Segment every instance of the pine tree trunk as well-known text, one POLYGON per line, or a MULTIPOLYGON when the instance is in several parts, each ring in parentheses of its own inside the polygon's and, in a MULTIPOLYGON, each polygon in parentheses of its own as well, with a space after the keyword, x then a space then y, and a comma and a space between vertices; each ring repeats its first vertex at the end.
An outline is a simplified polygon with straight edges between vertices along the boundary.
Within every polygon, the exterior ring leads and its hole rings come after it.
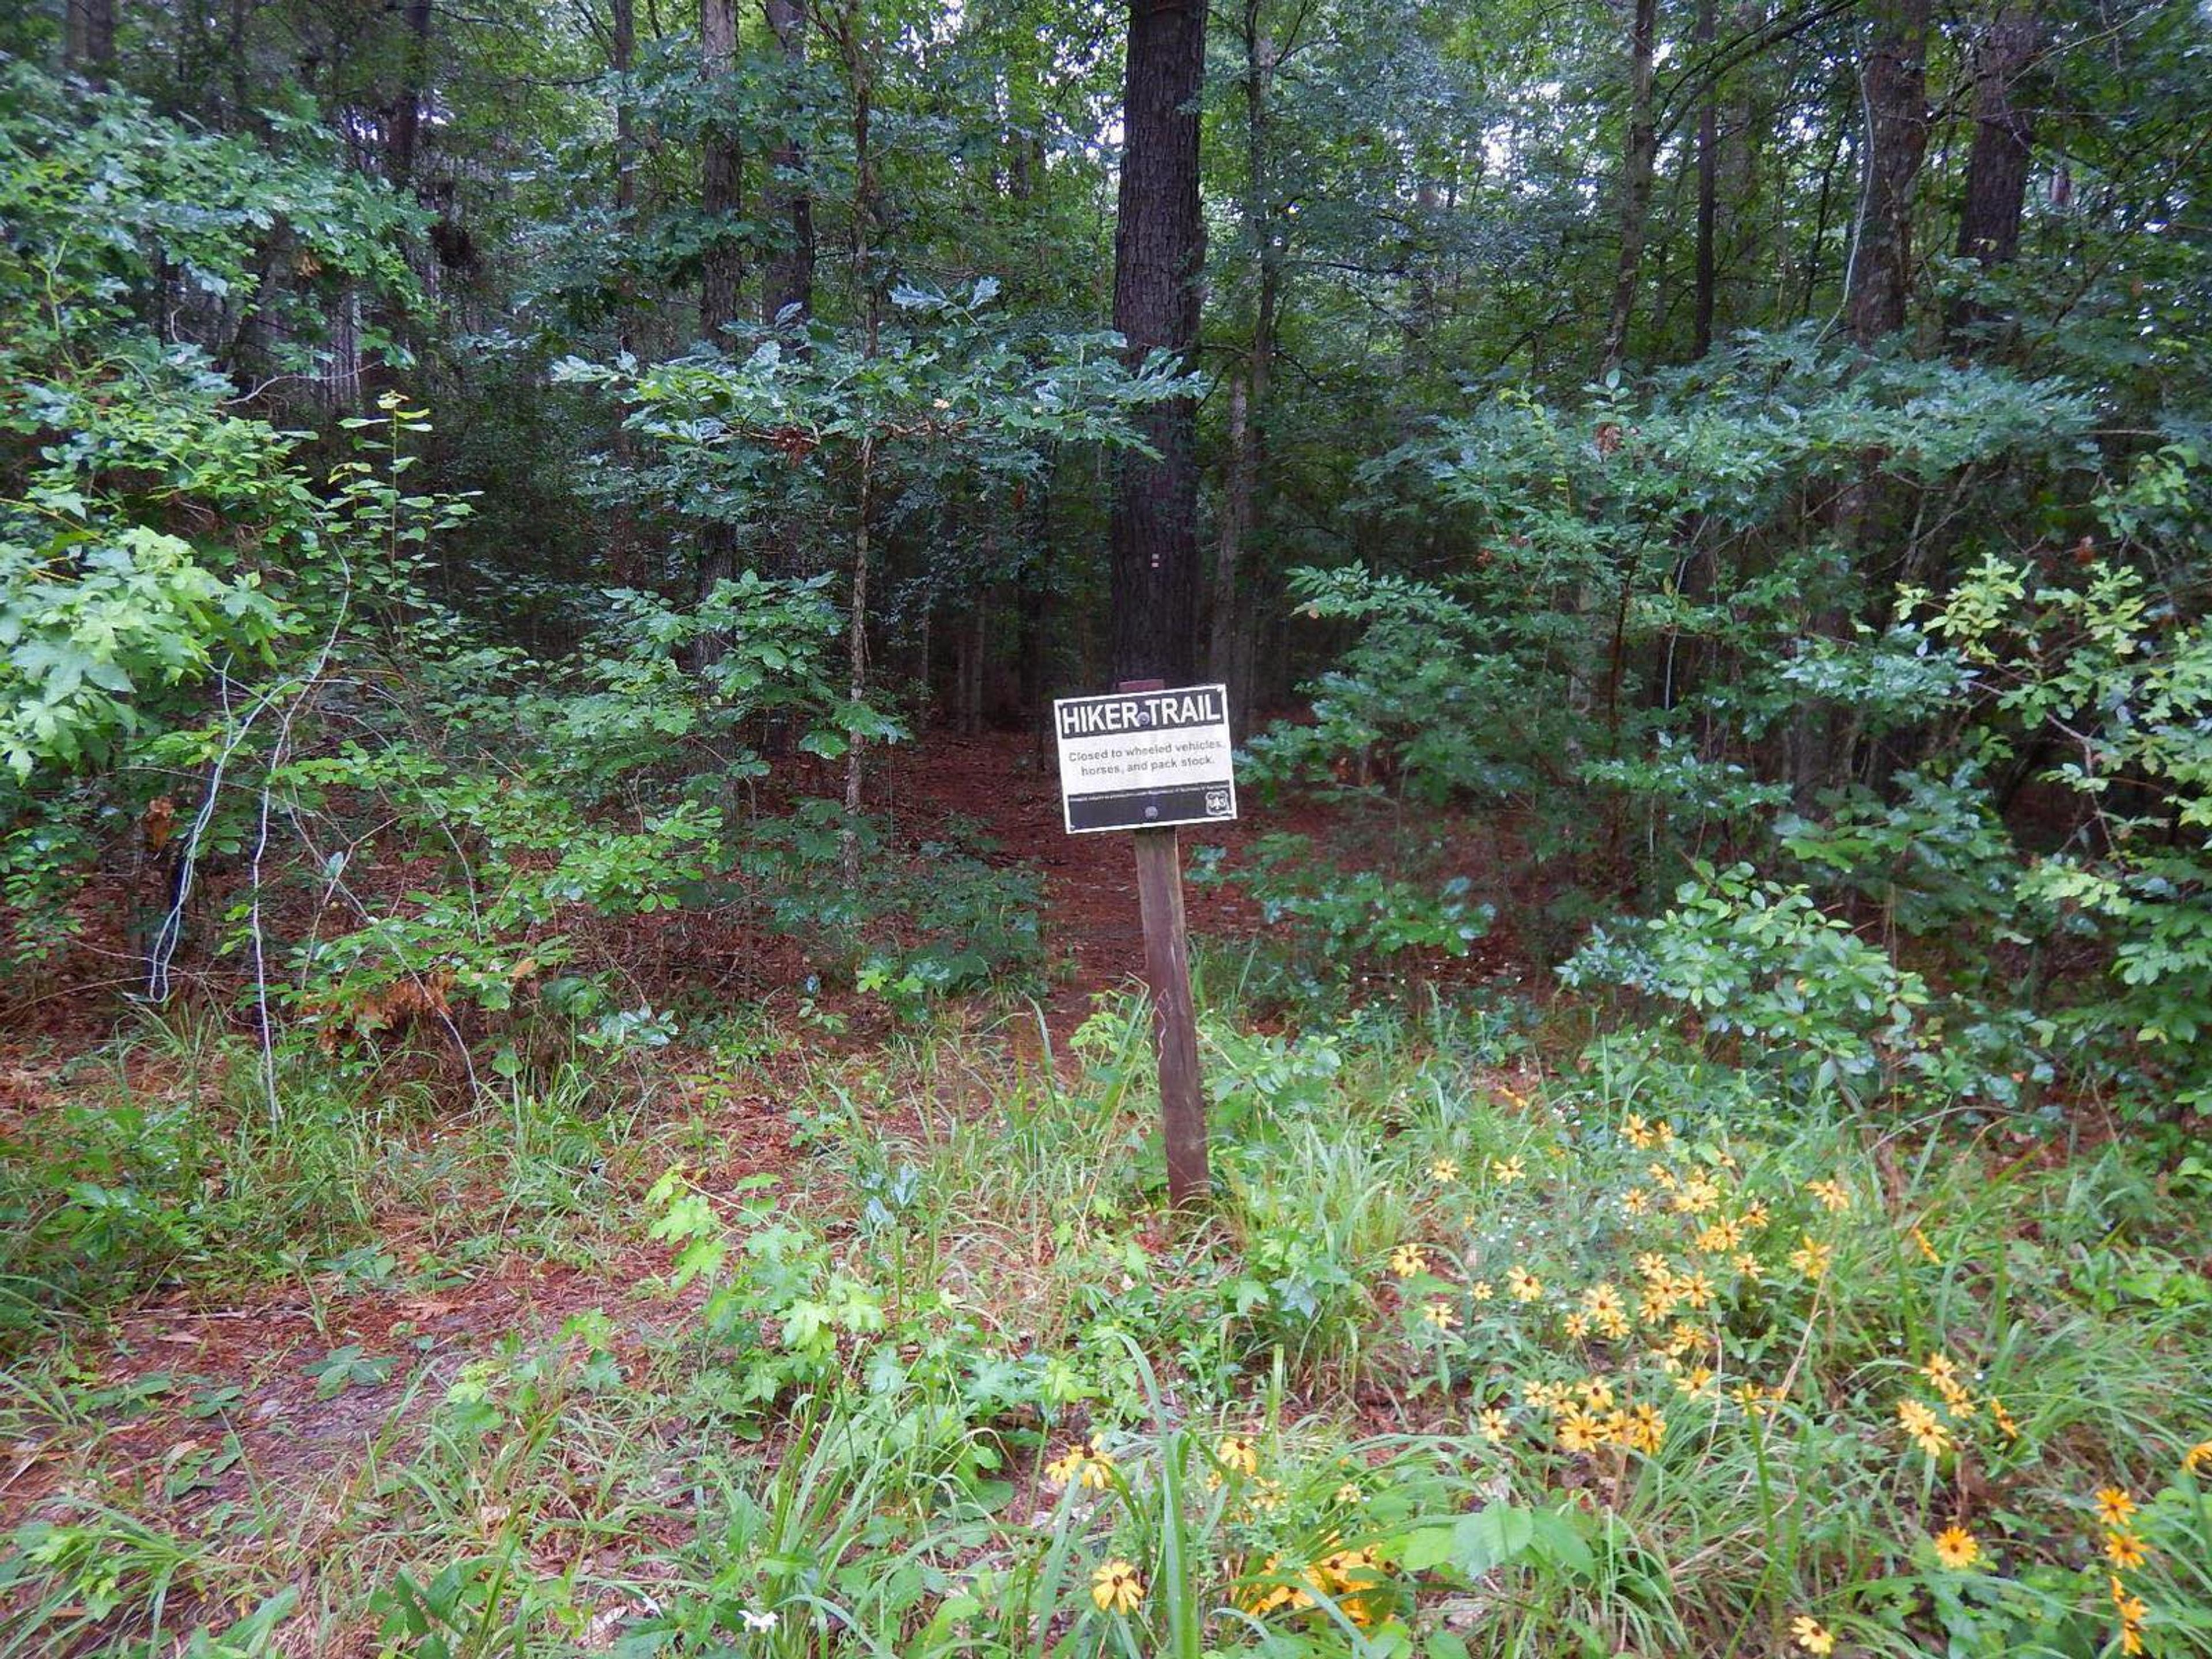
MULTIPOLYGON (((1717 76, 1708 86, 1700 105, 1696 155, 1697 179, 1696 232, 1692 356, 1700 359, 1710 352, 1713 340, 1717 301, 1717 261, 1719 88, 1717 76)), ((1693 40, 1700 55, 1709 54, 1716 40, 1717 0, 1698 0, 1693 40)))
MULTIPOLYGON (((635 206, 636 138, 634 106, 628 80, 635 64, 635 0, 611 0, 610 69, 620 79, 615 94, 616 137, 614 161, 616 221, 621 234, 629 235, 635 206)), ((635 515, 626 495, 614 505, 609 527, 608 574, 616 586, 634 586, 639 580, 635 515)), ((615 328, 617 353, 628 356, 635 350, 635 303, 632 283, 626 275, 619 280, 616 305, 615 328)), ((617 410, 613 441, 614 459, 625 491, 634 462, 632 434, 617 410)))
MULTIPOLYGON (((2002 4, 1984 27, 1972 51, 1974 133, 1968 159, 1957 247, 1959 258, 1975 260, 1986 270, 2009 264, 2017 257, 2033 149, 2033 118, 2017 96, 2019 84, 2036 60, 2041 40, 2041 21, 2025 6, 2002 4)), ((1963 297, 1952 308, 1948 322, 1954 331, 1988 319, 1985 311, 1963 297)))
MULTIPOLYGON (((701 204, 708 239, 702 265, 701 332, 709 345, 723 346, 723 330, 737 318, 743 272, 742 252, 735 223, 741 211, 742 152, 732 115, 718 115, 709 120, 702 137, 701 204)), ((738 30, 734 0, 701 0, 700 21, 702 55, 711 96, 727 97, 734 73, 738 30)))
POLYGON ((96 84, 103 84, 112 76, 115 64, 115 0, 66 0, 64 42, 64 66, 96 84))
POLYGON ((1207 652, 1207 678, 1227 684, 1233 725, 1243 730, 1250 700, 1240 657, 1249 657, 1249 648, 1240 649, 1249 628, 1249 598, 1243 570, 1249 537, 1256 521, 1258 480, 1265 453, 1265 424, 1279 313, 1284 257, 1273 215, 1269 167, 1271 102, 1277 50, 1260 28, 1260 8, 1255 0, 1245 10, 1246 73, 1244 80, 1247 185, 1242 209, 1246 237, 1253 250, 1256 276, 1253 330, 1249 363, 1232 378, 1230 389, 1228 465, 1215 568, 1207 652))
MULTIPOLYGON (((763 191, 763 217, 781 240, 769 262, 762 286, 762 320, 771 326, 788 310, 796 319, 811 313, 815 252, 811 197, 802 178, 807 158, 803 144, 787 130, 770 153, 763 191)), ((785 66, 786 109, 796 111, 805 62, 805 15, 798 0, 766 0, 765 14, 785 66)))
MULTIPOLYGON (((1200 94, 1202 88, 1206 15, 1204 0, 1132 0, 1124 103, 1125 148, 1119 185, 1113 319, 1134 362, 1160 347, 1188 362, 1198 340, 1204 240, 1200 192, 1200 94)), ((1114 677, 1187 681, 1192 672, 1198 570, 1194 403, 1181 398, 1148 406, 1138 422, 1157 459, 1125 452, 1117 460, 1110 526, 1114 677)))
POLYGON ((1917 180, 1925 154, 1929 126, 1926 94, 1926 56, 1929 31, 1929 0, 1870 0, 1874 33, 1861 70, 1867 122, 1859 221, 1845 300, 1847 321, 1855 338, 1865 347, 1903 329, 1907 319, 1911 274, 1911 220, 1917 180))
POLYGON ((428 50, 432 18, 430 0, 408 0, 403 13, 405 33, 400 86, 394 102, 387 139, 387 169, 394 187, 405 191, 414 179, 421 132, 422 115, 428 88, 428 50))
POLYGON ((1615 279, 1601 360, 1601 372, 1618 368, 1625 354, 1647 237, 1657 147, 1655 94, 1657 0, 1634 0, 1629 41, 1630 94, 1627 137, 1619 186, 1619 249, 1615 279))

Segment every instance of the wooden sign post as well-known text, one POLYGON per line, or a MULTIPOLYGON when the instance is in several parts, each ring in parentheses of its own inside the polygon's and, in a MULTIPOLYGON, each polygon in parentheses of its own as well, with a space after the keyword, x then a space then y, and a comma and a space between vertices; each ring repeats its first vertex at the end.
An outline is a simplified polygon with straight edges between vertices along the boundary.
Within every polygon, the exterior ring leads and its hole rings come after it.
POLYGON ((1059 700, 1054 706, 1065 823, 1070 834, 1127 829, 1134 831, 1139 896, 1145 944, 1145 977, 1153 1009, 1170 1200, 1178 1208, 1204 1201, 1209 1188, 1206 1130, 1181 878, 1178 823, 1230 821, 1237 816, 1225 686, 1170 689, 1158 680, 1122 681, 1113 696, 1059 700))

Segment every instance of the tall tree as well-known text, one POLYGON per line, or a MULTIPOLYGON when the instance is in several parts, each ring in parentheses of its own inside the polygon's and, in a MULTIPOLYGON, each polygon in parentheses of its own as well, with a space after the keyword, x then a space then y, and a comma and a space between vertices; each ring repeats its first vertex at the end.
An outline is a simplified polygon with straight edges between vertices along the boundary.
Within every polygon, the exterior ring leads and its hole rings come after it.
MULTIPOLYGON (((1125 134, 1115 241, 1114 326, 1125 337, 1133 362, 1162 348, 1187 361, 1197 346, 1205 237, 1200 193, 1200 98, 1203 78, 1206 9, 1203 0, 1132 0, 1123 104, 1125 134)), ((1198 569, 1194 403, 1182 398, 1153 404, 1139 423, 1155 458, 1125 453, 1116 468, 1110 524, 1114 672, 1117 678, 1188 679, 1193 667, 1198 569)))
POLYGON ((1625 354, 1647 237, 1657 149, 1656 84, 1657 0, 1632 0, 1628 42, 1629 94, 1626 134, 1617 195, 1619 241, 1616 270, 1602 353, 1602 367, 1608 370, 1618 366, 1625 354))
MULTIPOLYGON (((2032 7, 2010 0, 2000 0, 1996 10, 1986 19, 1970 50, 1974 132, 1968 159, 1957 246, 1958 255, 1990 270, 2011 263, 2018 253, 2033 138, 2033 114, 2020 95, 2020 86, 2040 49, 2041 24, 2032 7)), ((1954 329, 1980 319, 1983 313, 1970 298, 1962 298, 1953 306, 1948 321, 1954 329)))
POLYGON ((64 39, 64 60, 70 69, 95 82, 106 82, 114 70, 116 17, 115 0, 67 0, 64 39))
POLYGON ((1860 344, 1868 345, 1902 329, 1906 320, 1911 270, 1911 216, 1929 134, 1926 63, 1930 15, 1929 0, 1869 0, 1870 39, 1861 65, 1861 99, 1865 121, 1861 197, 1845 299, 1847 323, 1860 344))
POLYGON ((1250 706, 1249 635, 1240 574, 1255 520, 1283 280, 1285 250, 1276 228, 1271 167, 1273 86, 1281 52, 1292 46, 1307 11, 1303 7, 1291 18, 1281 46, 1267 31, 1262 0, 1244 0, 1240 29, 1244 60, 1241 80, 1246 173, 1241 208, 1243 236, 1249 247, 1254 309, 1249 353, 1231 373, 1229 388, 1227 461, 1210 618, 1207 675, 1231 686, 1233 716, 1241 730, 1250 706))
POLYGON ((764 14, 783 67, 782 126, 769 155, 763 189, 763 216, 777 240, 763 275, 761 300, 763 321, 772 325, 788 309, 801 316, 811 311, 815 253, 811 197, 804 176, 807 154, 799 137, 799 99, 806 58, 805 19, 798 0, 765 0, 764 14))
MULTIPOLYGON (((1700 102, 1696 149, 1697 191, 1692 356, 1702 359, 1711 350, 1713 337, 1717 296, 1719 148, 1719 76, 1710 75, 1700 102)), ((1700 58, 1709 58, 1717 36, 1717 0, 1698 0, 1693 39, 1700 58)))
POLYGON ((742 149, 733 106, 738 26, 735 0, 700 0, 701 49, 714 111, 701 137, 701 207, 707 222, 700 298, 701 331, 709 343, 720 345, 722 330, 736 319, 744 266, 736 222, 741 210, 742 149))

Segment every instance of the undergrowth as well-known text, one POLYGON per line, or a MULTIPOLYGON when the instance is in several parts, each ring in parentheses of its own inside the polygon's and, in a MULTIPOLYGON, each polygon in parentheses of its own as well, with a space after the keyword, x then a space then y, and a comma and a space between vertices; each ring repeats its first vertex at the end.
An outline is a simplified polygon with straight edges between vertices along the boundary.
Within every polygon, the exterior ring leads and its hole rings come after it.
POLYGON ((709 1059, 685 1089, 575 1063, 510 1079, 458 1119, 410 1091, 297 1059, 269 1116, 252 1056, 212 1033, 137 1035, 27 1115, 5 1148, 14 1352, 0 1430, 23 1453, 0 1579, 0 1653, 1124 1654, 2212 1653, 2212 1310, 2201 1170, 2155 1168, 2124 1139, 2056 1138, 2046 1121, 1955 1110, 1881 1115, 1772 1069, 1683 1062, 1632 1031, 1538 1064, 1523 1026, 1497 1009, 1351 1014, 1290 1036, 1209 1018, 1218 1201, 1205 1219, 1172 1226, 1162 1208, 1144 1011, 1109 1000, 1057 1057, 1027 1032, 933 1029, 889 1048, 784 1071, 709 1059), (284 1385, 191 1374, 153 1348, 146 1309, 304 1296, 321 1336, 283 1361, 284 1385), (573 1267, 598 1304, 455 1337, 366 1316, 397 1299, 457 1297, 517 1259, 573 1267), (787 1164, 738 1175, 715 1138, 720 1101, 774 1083, 793 1136, 787 1164), (337 1413, 319 1461, 286 1450, 337 1413))

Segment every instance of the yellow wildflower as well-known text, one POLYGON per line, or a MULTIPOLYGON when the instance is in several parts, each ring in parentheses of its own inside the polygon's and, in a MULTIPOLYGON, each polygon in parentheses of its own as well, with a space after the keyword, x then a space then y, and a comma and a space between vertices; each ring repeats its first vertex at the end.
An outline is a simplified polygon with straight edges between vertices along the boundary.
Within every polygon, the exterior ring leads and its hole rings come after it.
POLYGON ((1697 1327, 1686 1321, 1677 1321, 1669 1329, 1667 1352, 1672 1356, 1680 1358, 1698 1346, 1703 1340, 1703 1334, 1697 1327))
POLYGON ((2124 1489, 2111 1485, 2098 1490, 2094 1496, 2094 1503, 2100 1516, 2106 1527, 2123 1528, 2137 1509, 2137 1504, 2124 1489))
POLYGON ((1364 1501, 1364 1492, 1355 1480, 1346 1480, 1336 1489, 1334 1497, 1337 1503, 1346 1505, 1356 1504, 1364 1501))
POLYGON ((1816 1279, 1825 1277, 1832 1261, 1832 1247, 1814 1239, 1808 1233, 1802 1235, 1802 1241, 1789 1259, 1793 1268, 1804 1277, 1816 1279))
POLYGON ((1706 1273, 1699 1270, 1674 1279, 1673 1288, 1680 1299, 1693 1310, 1703 1310, 1711 1304, 1715 1289, 1706 1273))
POLYGON ((1577 1385, 1577 1391, 1592 1411, 1604 1411, 1614 1405, 1615 1396, 1608 1380, 1601 1376, 1591 1376, 1577 1385))
POLYGON ((1725 1255, 1735 1251, 1742 1243, 1742 1230, 1739 1223, 1724 1218, 1707 1224, 1698 1233, 1695 1241, 1695 1249, 1707 1255, 1725 1255))
POLYGON ((2021 1431, 2018 1423, 2002 1402, 1992 1396, 1988 1402, 1993 1421, 2000 1431, 2008 1438, 2015 1439, 2019 1437, 2021 1431))
POLYGON ((1913 1225, 1910 1231, 1910 1236, 1923 1257, 1929 1263, 1941 1265, 1942 1258, 1920 1225, 1913 1225))
POLYGON ((1687 1396, 1696 1398, 1711 1393, 1715 1381, 1715 1372, 1710 1368, 1698 1364, 1682 1372, 1676 1377, 1676 1388, 1687 1396))
POLYGON ((1490 1168, 1492 1177, 1502 1185, 1510 1185, 1521 1181, 1526 1176, 1523 1161, 1518 1155, 1504 1160, 1492 1160, 1490 1168))
POLYGON ((2127 1571, 2140 1568, 2146 1562, 2147 1553, 2140 1540, 2131 1531, 2115 1528, 2106 1532, 2104 1548, 2108 1560, 2114 1570, 2127 1571))
POLYGON ((1564 1385, 1537 1382, 1525 1384, 1522 1392, 1524 1403, 1531 1409, 1549 1415, 1555 1415, 1569 1397, 1570 1390, 1564 1385))
POLYGON ((1449 1331, 1458 1323, 1458 1315, 1448 1303, 1441 1300, 1431 1300, 1424 1309, 1423 1318, 1425 1322, 1442 1331, 1449 1331))
POLYGON ((1563 1322, 1563 1334, 1569 1341, 1581 1341, 1586 1337, 1589 1328, 1589 1320, 1586 1315, 1577 1311, 1569 1313, 1563 1322))
POLYGON ((1763 1271, 1762 1265, 1757 1257, 1747 1250, 1738 1254, 1733 1260, 1732 1266, 1737 1273, 1755 1281, 1762 1277, 1763 1271))
POLYGON ((1931 1353, 1920 1367, 1921 1372, 1932 1384, 1941 1389, 1955 1382, 1957 1370, 1956 1364, 1946 1355, 1939 1352, 1931 1353))
POLYGON ((1653 1133, 1656 1143, 1662 1150, 1674 1143, 1675 1133, 1669 1123, 1663 1120, 1655 1122, 1653 1133))
POLYGON ((1632 1449, 1647 1455, 1656 1455, 1663 1442, 1666 1427, 1665 1417, 1654 1406, 1646 1403, 1635 1406, 1629 1411, 1626 1431, 1623 1437, 1624 1443, 1632 1449))
POLYGON ((2191 1475, 2203 1475, 2212 1472, 2212 1438, 2198 1443, 2189 1448, 2181 1459, 2181 1468, 2191 1475))
POLYGON ((1108 1561, 1093 1571, 1091 1593, 1095 1605, 1101 1611, 1124 1615, 1133 1611, 1142 1603, 1146 1594, 1146 1583, 1133 1564, 1117 1558, 1108 1561))
POLYGON ((1908 1434, 1930 1458, 1940 1456, 1950 1445, 1949 1431, 1923 1402, 1908 1398, 1899 1403, 1897 1409, 1898 1419, 1908 1434))
POLYGON ((1251 1439, 1234 1435, 1223 1437, 1216 1444, 1215 1454, 1218 1462, 1231 1474, 1249 1476, 1256 1474, 1259 1462, 1257 1449, 1251 1439))
POLYGON ((1631 1146, 1639 1149, 1649 1149, 1653 1143, 1654 1137, 1648 1122, 1640 1115, 1630 1114, 1624 1118, 1621 1128, 1622 1138, 1631 1146))
POLYGON ((1516 1265, 1508 1269, 1505 1277, 1509 1291, 1516 1302, 1533 1303, 1540 1299, 1543 1293, 1540 1281, 1522 1267, 1516 1265))
POLYGON ((1046 1467, 1047 1476, 1063 1486, 1078 1485, 1088 1490, 1105 1490, 1109 1485, 1115 1467, 1113 1460, 1104 1450, 1101 1442, 1095 1435, 1086 1443, 1078 1443, 1046 1467))
POLYGON ((1469 1296, 1477 1303, 1486 1303, 1494 1298, 1494 1286, 1488 1280, 1476 1280, 1468 1288, 1469 1296))
POLYGON ((1832 1212, 1844 1212, 1851 1206, 1851 1196, 1839 1181, 1830 1179, 1808 1182, 1804 1188, 1832 1212))
POLYGON ((1440 1157, 1431 1161, 1429 1172, 1432 1180, 1438 1184, 1446 1184, 1456 1180, 1461 1173, 1461 1167, 1457 1161, 1447 1157, 1440 1157))
POLYGON ((1662 1325, 1674 1316, 1677 1304, 1673 1285, 1649 1284, 1640 1296, 1638 1307, 1638 1315, 1647 1324, 1662 1325))
POLYGON ((1478 1414, 1477 1427, 1483 1437, 1492 1444, 1503 1443, 1510 1436, 1510 1420, 1507 1413, 1503 1408, 1492 1407, 1483 1410, 1478 1414))
POLYGON ((1672 1207, 1678 1212, 1693 1217, 1703 1216, 1713 1209, 1718 1202, 1718 1190, 1712 1182, 1702 1177, 1694 1177, 1680 1184, 1672 1202, 1672 1207))
POLYGON ((1389 1260, 1390 1270, 1399 1278, 1411 1278, 1425 1271, 1427 1267, 1425 1252, 1419 1244, 1402 1243, 1393 1249, 1389 1260))
POLYGON ((1978 1541, 1966 1530, 1954 1522, 1936 1535, 1932 1541, 1939 1564, 1950 1571, 1962 1571, 1972 1567, 1980 1559, 1982 1553, 1978 1541))
POLYGON ((1648 1212, 1651 1195, 1641 1186, 1630 1188, 1624 1194, 1621 1200, 1624 1212, 1632 1216, 1642 1216, 1648 1212))
POLYGON ((1746 1209, 1739 1218, 1739 1224, 1747 1232, 1764 1228, 1769 1218, 1768 1206, 1763 1201, 1755 1201, 1746 1209))
POLYGON ((1678 1177, 1662 1164, 1655 1161, 1646 1165, 1646 1174, 1656 1184, 1671 1190, 1678 1184, 1678 1177))
POLYGON ((1588 1451, 1603 1444, 1607 1437, 1606 1427, 1601 1419, 1578 1406, 1569 1408, 1560 1418, 1556 1431, 1561 1448, 1571 1452, 1588 1451))
POLYGON ((1791 1632, 1798 1646, 1806 1652, 1816 1656, 1828 1656, 1833 1652, 1836 1639, 1832 1633, 1817 1620, 1807 1615, 1799 1615, 1792 1620, 1791 1632))
POLYGON ((1665 1255, 1655 1251, 1645 1251, 1635 1257, 1634 1265, 1639 1275, 1651 1284, 1670 1283, 1673 1276, 1671 1264, 1665 1255))

